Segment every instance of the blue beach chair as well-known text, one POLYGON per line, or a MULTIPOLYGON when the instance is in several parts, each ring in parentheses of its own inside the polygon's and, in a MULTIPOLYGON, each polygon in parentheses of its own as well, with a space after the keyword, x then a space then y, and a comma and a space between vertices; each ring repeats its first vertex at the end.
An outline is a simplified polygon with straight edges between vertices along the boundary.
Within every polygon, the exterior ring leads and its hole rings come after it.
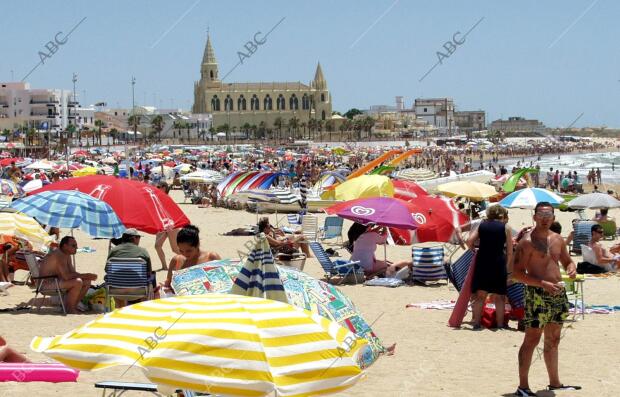
POLYGON ((333 262, 329 257, 322 246, 319 242, 310 242, 309 244, 316 258, 325 272, 325 276, 329 282, 332 277, 341 277, 340 283, 352 276, 356 284, 364 281, 364 275, 359 265, 360 261, 355 261, 337 260, 333 262))
POLYGON ((422 282, 440 280, 448 278, 444 266, 444 248, 440 246, 438 247, 413 247, 412 252, 412 262, 413 266, 411 279, 422 282))

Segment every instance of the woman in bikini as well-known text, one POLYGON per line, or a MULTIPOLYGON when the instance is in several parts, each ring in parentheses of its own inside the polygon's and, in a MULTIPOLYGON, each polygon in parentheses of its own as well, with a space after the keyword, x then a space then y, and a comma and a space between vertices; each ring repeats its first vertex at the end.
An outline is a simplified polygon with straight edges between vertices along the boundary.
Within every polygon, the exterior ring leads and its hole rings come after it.
POLYGON ((168 271, 166 281, 164 285, 165 289, 169 290, 173 272, 199 264, 215 260, 221 259, 220 255, 214 252, 205 251, 201 250, 200 246, 199 229, 193 225, 188 225, 179 230, 176 241, 180 254, 172 258, 168 267, 168 271))

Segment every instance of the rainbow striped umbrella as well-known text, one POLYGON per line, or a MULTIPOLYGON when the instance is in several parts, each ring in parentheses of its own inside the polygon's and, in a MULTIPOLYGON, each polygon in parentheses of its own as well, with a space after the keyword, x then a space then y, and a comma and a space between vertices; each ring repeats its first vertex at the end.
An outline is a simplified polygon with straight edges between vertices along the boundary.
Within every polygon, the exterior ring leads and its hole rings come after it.
POLYGON ((275 391, 278 396, 305 396, 335 393, 351 387, 363 376, 363 372, 356 363, 356 356, 367 343, 336 323, 316 314, 280 302, 258 298, 223 294, 208 294, 147 301, 122 308, 99 318, 64 335, 51 338, 35 337, 30 348, 74 368, 87 371, 116 366, 136 366, 142 368, 149 379, 164 393, 177 388, 228 396, 264 396, 275 391))

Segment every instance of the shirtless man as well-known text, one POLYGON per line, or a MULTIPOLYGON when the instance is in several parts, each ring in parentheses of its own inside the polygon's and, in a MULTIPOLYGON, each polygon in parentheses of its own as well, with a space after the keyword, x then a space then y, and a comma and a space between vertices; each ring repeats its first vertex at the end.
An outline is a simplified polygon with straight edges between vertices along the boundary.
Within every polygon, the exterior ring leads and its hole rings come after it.
POLYGON ((544 359, 549 378, 548 390, 580 390, 581 386, 565 386, 559 381, 558 360, 558 348, 561 337, 562 324, 568 315, 569 305, 561 279, 558 261, 562 264, 570 278, 576 278, 576 267, 570 256, 561 236, 549 230, 555 218, 553 208, 549 202, 539 202, 535 208, 534 215, 535 227, 518 243, 512 278, 526 284, 525 299, 525 337, 518 354, 519 370, 519 386, 514 395, 519 396, 537 396, 529 387, 528 376, 533 353, 540 340, 541 336, 544 332, 544 359))
MULTIPOLYGON (((46 255, 42 260, 40 271, 42 277, 49 276, 57 276, 59 279, 59 288, 68 290, 65 298, 67 314, 74 314, 78 313, 78 308, 85 310, 85 308, 81 308, 79 304, 88 290, 92 281, 97 280, 97 275, 90 273, 77 273, 73 267, 71 259, 71 255, 76 253, 78 246, 74 237, 70 236, 66 236, 61 239, 58 248, 46 255)), ((45 280, 51 288, 50 280, 45 280)))

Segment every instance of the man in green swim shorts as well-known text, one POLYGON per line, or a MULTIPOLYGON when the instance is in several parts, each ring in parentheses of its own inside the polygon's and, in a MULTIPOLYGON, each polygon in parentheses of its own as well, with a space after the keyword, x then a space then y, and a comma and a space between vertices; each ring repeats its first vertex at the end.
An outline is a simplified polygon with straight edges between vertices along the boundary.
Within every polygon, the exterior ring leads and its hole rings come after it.
POLYGON ((559 381, 558 358, 558 349, 561 337, 562 325, 568 314, 569 307, 558 264, 562 264, 568 275, 573 279, 576 275, 576 267, 569 254, 563 238, 549 229, 555 218, 553 208, 549 202, 539 202, 535 208, 534 215, 535 227, 518 243, 512 278, 526 284, 525 299, 525 336, 518 355, 519 369, 519 386, 514 395, 519 396, 537 396, 529 387, 528 375, 534 350, 539 343, 541 337, 544 333, 544 359, 549 378, 548 390, 578 390, 582 387, 564 385, 559 381))

